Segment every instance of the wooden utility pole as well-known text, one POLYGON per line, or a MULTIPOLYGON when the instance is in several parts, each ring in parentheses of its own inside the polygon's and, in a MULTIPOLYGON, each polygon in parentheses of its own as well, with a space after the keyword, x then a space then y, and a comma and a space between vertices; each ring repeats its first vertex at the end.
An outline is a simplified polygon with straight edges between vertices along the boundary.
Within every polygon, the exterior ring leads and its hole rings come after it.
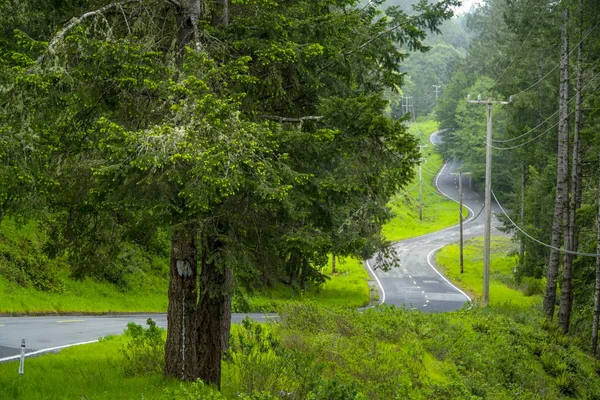
POLYGON ((485 185, 485 191, 484 220, 485 224, 484 229, 484 271, 483 294, 483 301, 485 307, 489 302, 489 286, 490 264, 491 219, 491 179, 492 157, 492 108, 494 104, 505 105, 512 102, 512 97, 507 101, 482 100, 479 94, 477 100, 470 100, 470 94, 467 98, 468 103, 483 104, 487 105, 487 124, 486 147, 486 162, 485 185))
MULTIPOLYGON (((420 158, 419 169, 419 217, 420 221, 422 221, 423 215, 423 207, 422 186, 422 163, 426 161, 427 160, 422 157, 420 158)), ((426 145, 419 145, 420 150, 427 147, 426 145)))
POLYGON ((435 90, 435 95, 436 103, 437 105, 438 97, 438 92, 441 87, 441 85, 432 85, 432 86, 435 90))
POLYGON ((464 263, 463 248, 464 244, 463 237, 463 203, 462 180, 462 172, 459 172, 459 208, 460 230, 460 274, 464 273, 464 263))

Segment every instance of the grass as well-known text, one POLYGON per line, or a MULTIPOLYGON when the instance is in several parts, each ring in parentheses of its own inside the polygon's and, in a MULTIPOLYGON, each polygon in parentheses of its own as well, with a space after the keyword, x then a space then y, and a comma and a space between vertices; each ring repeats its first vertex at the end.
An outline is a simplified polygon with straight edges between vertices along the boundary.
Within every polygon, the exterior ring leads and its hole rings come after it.
POLYGON ((59 353, 26 360, 24 377, 18 377, 18 361, 0 364, 0 399, 239 399, 252 400, 280 398, 284 391, 289 399, 450 399, 511 398, 528 399, 599 398, 600 381, 597 362, 582 350, 571 337, 565 336, 536 309, 508 305, 477 308, 450 313, 420 313, 392 307, 368 309, 361 313, 354 310, 329 309, 312 304, 289 305, 282 310, 280 323, 267 325, 245 324, 232 327, 231 351, 222 363, 222 393, 198 383, 183 383, 163 378, 159 371, 142 376, 125 377, 121 351, 130 339, 129 335, 105 338, 98 343, 65 349, 59 353))
MULTIPOLYGON (((539 303, 542 298, 538 295, 526 295, 513 276, 513 271, 518 262, 518 257, 514 255, 515 245, 508 237, 492 236, 491 247, 490 276, 490 287, 489 292, 490 304, 496 304, 511 303, 523 306, 531 306, 539 303)), ((459 244, 453 244, 445 247, 436 254, 436 264, 445 275, 464 290, 469 292, 473 299, 481 299, 483 288, 483 256, 484 252, 483 237, 465 241, 464 252, 464 273, 460 274, 459 253, 459 244)))
POLYGON ((370 290, 368 285, 369 275, 359 260, 348 258, 343 260, 339 260, 336 267, 337 273, 333 276, 327 271, 322 271, 331 278, 318 288, 304 292, 299 291, 287 286, 281 285, 270 288, 263 289, 251 296, 248 300, 251 310, 261 312, 275 312, 283 305, 290 302, 312 302, 328 307, 342 307, 355 308, 368 305, 370 300, 370 290))
POLYGON ((0 276, 0 292, 2 296, 2 301, 0 305, 0 313, 18 314, 87 313, 134 312, 166 312, 167 306, 167 298, 168 282, 151 276, 146 278, 147 282, 135 288, 123 292, 111 284, 98 282, 88 278, 82 281, 71 280, 65 277, 64 281, 64 290, 60 293, 43 292, 30 288, 24 288, 11 284, 4 278, 0 276))
POLYGON ((127 288, 119 287, 106 282, 99 282, 92 279, 74 280, 69 275, 69 265, 61 258, 52 259, 45 256, 41 249, 46 238, 34 221, 23 225, 5 217, 0 226, 0 303, 0 313, 17 314, 70 313, 142 312, 161 312, 167 310, 168 272, 168 260, 155 256, 151 256, 151 265, 144 269, 138 268, 126 278, 127 288))
MULTIPOLYGON (((425 146, 422 151, 427 156, 422 166, 423 220, 419 220, 419 186, 418 171, 412 182, 407 185, 407 190, 396 195, 388 205, 396 216, 383 227, 383 234, 388 240, 397 241, 430 233, 458 224, 459 220, 457 203, 448 199, 436 190, 434 183, 437 173, 443 164, 443 160, 429 141, 429 136, 438 129, 436 121, 425 121, 413 123, 410 127, 411 132, 418 138, 421 145, 425 146)), ((463 207, 463 214, 466 218, 468 214, 467 209, 463 207)))
POLYGON ((59 354, 50 354, 35 358, 26 359, 23 378, 18 375, 18 361, 0 364, 0 398, 5 399, 116 399, 167 398, 159 397, 165 388, 178 388, 179 382, 165 380, 159 375, 143 377, 125 378, 121 364, 123 359, 119 351, 128 340, 127 336, 112 336, 97 343, 63 349, 59 354))

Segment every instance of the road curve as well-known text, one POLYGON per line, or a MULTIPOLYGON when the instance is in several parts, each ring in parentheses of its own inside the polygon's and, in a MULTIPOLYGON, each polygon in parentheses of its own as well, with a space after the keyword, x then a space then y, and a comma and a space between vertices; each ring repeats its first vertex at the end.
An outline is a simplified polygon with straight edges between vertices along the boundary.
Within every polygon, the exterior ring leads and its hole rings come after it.
MULTIPOLYGON (((471 300, 465 293, 455 286, 436 270, 433 263, 434 253, 442 247, 459 241, 459 225, 452 227, 433 233, 397 242, 394 246, 396 254, 400 261, 401 267, 385 271, 379 269, 375 258, 367 261, 369 267, 373 270, 382 290, 385 303, 429 312, 450 311, 462 308, 465 303, 471 300)), ((484 229, 484 218, 481 212, 483 205, 483 194, 478 193, 474 190, 470 176, 463 176, 463 204, 470 210, 462 229, 465 239, 483 235, 484 229)), ((440 192, 454 201, 458 201, 458 171, 460 163, 453 161, 449 161, 441 168, 435 179, 435 184, 440 192)), ((497 229, 500 224, 494 215, 492 221, 492 234, 502 234, 497 229)), ((440 144, 440 139, 438 131, 431 136, 430 140, 435 144, 440 144)), ((500 212, 497 205, 493 204, 492 213, 500 212)), ((456 207, 458 225, 458 203, 456 207)))

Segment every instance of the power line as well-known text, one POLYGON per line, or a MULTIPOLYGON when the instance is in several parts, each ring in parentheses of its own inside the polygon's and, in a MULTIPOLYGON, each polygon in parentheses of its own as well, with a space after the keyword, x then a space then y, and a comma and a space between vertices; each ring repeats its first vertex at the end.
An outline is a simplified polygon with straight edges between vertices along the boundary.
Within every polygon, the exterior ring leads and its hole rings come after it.
MULTIPOLYGON (((560 109, 556 111, 535 127, 524 133, 516 137, 508 139, 492 139, 493 142, 505 143, 520 139, 540 127, 555 116, 560 110, 560 109)), ((581 90, 585 89, 588 86, 600 75, 600 72, 595 75, 595 76, 591 78, 589 82, 584 85, 581 90)), ((572 101, 576 99, 573 95, 567 103, 568 105, 572 101)), ((597 90, 591 93, 594 94, 597 90)))
MULTIPOLYGON (((513 96, 517 96, 520 95, 529 90, 535 86, 547 77, 555 70, 559 67, 562 61, 561 61, 545 75, 536 82, 527 88, 513 95, 513 96)), ((569 57, 578 47, 600 23, 600 21, 599 21, 591 28, 590 29, 577 45, 573 47, 573 48, 565 57, 569 57)))
POLYGON ((496 77, 496 79, 492 85, 485 90, 486 92, 495 86, 497 83, 504 75, 507 71, 513 64, 516 59, 533 31, 536 27, 542 16, 546 14, 547 8, 544 8, 543 12, 540 14, 534 25, 529 32, 516 53, 507 67, 503 69, 503 71, 497 79, 496 77))
MULTIPOLYGON (((486 145, 494 149, 501 150, 510 150, 525 146, 525 145, 530 143, 536 140, 547 133, 548 132, 552 130, 560 123, 556 122, 555 124, 551 126, 547 129, 531 139, 528 140, 520 144, 508 147, 501 147, 495 146, 492 144, 486 142, 486 145)), ((569 116, 575 112, 577 110, 573 110, 567 114, 569 116)), ((600 87, 593 92, 591 94, 597 93, 600 89, 600 87)))
POLYGON ((555 247, 549 244, 543 242, 527 233, 512 220, 508 215, 496 197, 492 190, 492 194, 501 211, 514 227, 527 237, 535 242, 544 246, 555 250, 559 252, 578 256, 595 257, 595 258, 600 257, 600 254, 594 253, 585 253, 567 250, 555 247))

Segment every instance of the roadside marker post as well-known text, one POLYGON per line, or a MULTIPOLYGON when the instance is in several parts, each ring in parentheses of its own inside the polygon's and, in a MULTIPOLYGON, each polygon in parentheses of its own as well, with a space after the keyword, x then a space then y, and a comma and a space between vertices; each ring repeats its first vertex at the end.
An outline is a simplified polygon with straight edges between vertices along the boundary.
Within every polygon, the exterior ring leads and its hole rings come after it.
POLYGON ((25 339, 22 339, 21 344, 21 354, 19 368, 19 373, 21 377, 24 375, 24 369, 25 351, 26 343, 25 339))

